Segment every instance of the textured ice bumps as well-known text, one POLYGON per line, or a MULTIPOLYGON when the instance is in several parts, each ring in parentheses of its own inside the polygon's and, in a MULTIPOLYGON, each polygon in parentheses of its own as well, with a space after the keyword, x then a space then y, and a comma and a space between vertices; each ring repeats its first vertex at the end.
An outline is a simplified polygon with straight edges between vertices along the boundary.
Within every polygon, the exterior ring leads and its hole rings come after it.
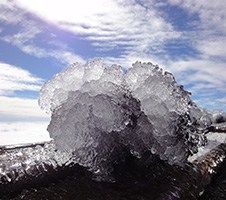
POLYGON ((197 147, 205 144, 205 137, 202 133, 202 129, 212 123, 212 116, 208 111, 198 108, 190 99, 190 94, 184 90, 182 86, 177 86, 177 83, 173 75, 150 63, 144 63, 136 62, 125 74, 120 66, 114 65, 110 67, 106 67, 101 59, 90 61, 84 65, 76 63, 56 74, 52 79, 44 84, 40 92, 39 101, 40 107, 48 113, 52 115, 48 130, 51 136, 55 141, 57 148, 68 151, 73 152, 75 161, 81 165, 87 167, 93 172, 103 174, 108 174, 111 169, 111 165, 119 156, 122 149, 127 150, 139 159, 147 151, 159 155, 161 159, 166 160, 171 164, 183 165, 189 155, 197 151, 197 147), (207 116, 202 119, 199 114, 207 116))

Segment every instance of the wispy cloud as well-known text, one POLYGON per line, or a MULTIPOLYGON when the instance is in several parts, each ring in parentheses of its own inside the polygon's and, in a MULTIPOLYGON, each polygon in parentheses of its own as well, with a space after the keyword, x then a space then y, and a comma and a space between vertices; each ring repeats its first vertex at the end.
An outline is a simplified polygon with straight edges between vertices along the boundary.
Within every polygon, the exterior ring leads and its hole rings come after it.
POLYGON ((216 101, 216 95, 225 92, 226 84, 225 78, 226 76, 225 56, 226 52, 226 23, 226 5, 222 0, 208 1, 200 0, 182 1, 184 0, 148 1, 140 0, 138 4, 135 0, 128 1, 124 0, 97 0, 95 1, 85 0, 78 2, 71 0, 58 1, 50 0, 29 1, 23 0, 11 0, 7 5, 7 1, 2 1, 2 10, 0 7, 0 20, 6 23, 19 25, 19 31, 16 33, 9 33, 1 37, 1 39, 19 48, 26 53, 41 58, 51 57, 64 64, 69 64, 76 61, 85 62, 82 56, 74 53, 70 45, 57 41, 57 35, 50 33, 52 40, 47 42, 55 47, 41 46, 37 38, 45 32, 45 28, 39 20, 78 37, 81 42, 88 42, 94 52, 89 58, 95 57, 100 54, 104 59, 107 64, 119 63, 126 68, 131 67, 131 64, 137 60, 146 61, 151 61, 174 73, 179 83, 185 85, 188 90, 195 94, 203 95, 203 101, 208 101, 207 97, 213 102, 220 103, 216 101), (185 24, 192 28, 175 27, 175 23, 168 19, 168 14, 174 13, 165 13, 168 8, 173 9, 181 8, 178 10, 184 15, 188 15, 188 19, 193 19, 185 24), (185 52, 182 57, 183 51, 188 51, 190 48, 192 52, 191 56, 185 52), (178 50, 174 55, 171 51, 178 50), (33 18, 28 16, 36 16, 33 18))
POLYGON ((23 27, 20 30, 20 31, 15 34, 7 36, 2 37, 2 38, 4 41, 12 43, 13 45, 20 46, 30 41, 36 37, 41 31, 42 30, 38 29, 37 24, 31 21, 26 21, 23 23, 23 27))
POLYGON ((6 95, 13 94, 15 90, 16 91, 21 91, 25 90, 38 91, 40 90, 41 84, 43 84, 44 80, 40 78, 36 77, 26 70, 23 69, 15 66, 0 62, 0 95, 6 95))
POLYGON ((220 0, 217 0, 213 2, 202 0, 198 1, 194 0, 187 1, 179 0, 168 0, 169 3, 179 6, 185 9, 192 14, 194 13, 198 13, 201 20, 203 22, 202 27, 206 27, 212 25, 214 25, 214 28, 217 27, 222 30, 226 28, 226 25, 221 23, 226 17, 225 8, 226 6, 224 2, 220 0), (218 12, 216 13, 215 11, 217 10, 218 12))
POLYGON ((150 7, 148 9, 140 4, 138 4, 134 1, 126 2, 128 1, 115 1, 111 0, 107 1, 99 0, 95 1, 89 1, 85 0, 78 3, 70 0, 62 1, 47 1, 41 0, 38 2, 33 1, 31 4, 29 1, 17 0, 17 5, 27 10, 65 30, 67 30, 75 34, 82 34, 83 39, 94 41, 92 45, 102 47, 104 50, 111 49, 112 46, 117 47, 121 47, 128 51, 136 51, 141 52, 143 51, 150 52, 158 50, 163 46, 166 41, 180 37, 180 33, 174 30, 172 25, 164 20, 160 15, 157 10, 150 7), (124 46, 126 43, 130 45, 124 46), (47 9, 40 9, 44 7, 47 9))
POLYGON ((194 35, 194 31, 190 33, 193 34, 192 40, 194 47, 198 49, 199 51, 207 56, 220 56, 224 58, 225 53, 225 49, 226 39, 225 41, 226 33, 226 26, 225 22, 226 18, 226 12, 225 14, 226 5, 224 1, 218 0, 214 1, 214 2, 202 0, 198 1, 194 0, 187 1, 179 0, 168 0, 170 4, 178 6, 182 8, 192 15, 192 14, 196 14, 198 16, 198 20, 194 23, 196 30, 194 35))
POLYGON ((69 65, 75 62, 86 63, 86 61, 80 56, 73 53, 69 51, 63 50, 53 50, 46 54, 48 55, 55 58, 61 62, 65 64, 69 65))
POLYGON ((38 100, 36 99, 32 99, 12 97, 0 96, 0 100, 1 104, 0 109, 0 121, 6 121, 10 119, 13 120, 17 121, 19 120, 23 120, 27 118, 27 120, 44 120, 46 121, 50 118, 39 108, 38 104, 38 100))
POLYGON ((0 21, 3 21, 8 24, 17 24, 21 22, 23 18, 24 12, 24 11, 20 9, 16 6, 15 5, 14 1, 10 0, 11 1, 5 0, 1 0, 0 3, 0 21))
POLYGON ((34 43, 32 39, 34 39, 36 35, 40 33, 40 31, 33 27, 34 31, 31 30, 15 34, 16 35, 8 35, 1 38, 3 40, 17 47, 22 51, 30 55, 31 55, 35 56, 39 58, 43 58, 52 57, 61 62, 68 65, 71 64, 76 61, 76 62, 80 62, 85 63, 84 59, 80 56, 73 53, 67 50, 66 45, 63 49, 59 48, 58 50, 54 49, 48 49, 42 48, 38 46, 34 43))
MULTIPOLYGON (((83 39, 90 41, 97 51, 110 51, 114 49, 121 49, 121 55, 114 55, 114 58, 124 57, 126 58, 130 55, 146 53, 145 57, 151 57, 157 53, 168 54, 164 47, 168 42, 176 39, 183 40, 199 52, 206 60, 206 56, 221 56, 225 55, 225 50, 224 46, 225 42, 225 34, 226 26, 224 22, 226 17, 224 2, 218 0, 211 2, 190 0, 192 1, 173 0, 163 1, 140 1, 139 5, 136 1, 127 1, 119 0, 115 1, 111 0, 107 1, 101 0, 94 1, 84 0, 79 3, 71 0, 59 1, 55 1, 51 0, 47 1, 42 0, 38 1, 15 0, 10 2, 15 6, 9 5, 8 10, 14 9, 20 10, 20 13, 24 13, 29 12, 63 29, 78 35, 83 39), (179 31, 175 29, 173 24, 167 20, 166 16, 160 9, 169 5, 181 7, 186 12, 193 16, 195 14, 199 16, 193 24, 194 30, 179 31), (223 33, 223 37, 217 37, 223 33)), ((57 53, 48 54, 51 50, 45 51, 36 45, 28 44, 30 45, 20 44, 14 36, 14 41, 11 40, 11 43, 15 44, 25 52, 39 57, 57 55, 57 53)), ((65 50, 61 54, 67 56, 61 61, 66 62, 68 54, 73 54, 71 51, 65 50)), ((74 58, 84 61, 79 55, 73 55, 74 58)))
MULTIPOLYGON (((182 84, 187 85, 187 89, 195 95, 198 95, 200 99, 202 95, 205 94, 205 96, 212 96, 212 101, 218 93, 225 93, 226 91, 226 82, 225 78, 226 74, 226 68, 224 63, 220 62, 215 62, 208 60, 196 60, 192 59, 187 61, 182 61, 184 60, 178 61, 170 62, 166 68, 170 71, 174 73, 174 74, 177 78, 179 83, 182 84)), ((207 99, 203 99, 204 102, 207 99)))
POLYGON ((40 91, 41 86, 44 82, 44 80, 35 76, 28 71, 15 66, 4 63, 0 63, 0 103, 1 101, 0 108, 0 121, 15 120, 17 121, 21 119, 25 120, 25 119, 29 120, 33 119, 34 120, 47 120, 50 118, 39 108, 37 99, 33 99, 13 97, 7 96, 13 94, 17 91, 40 91))
POLYGON ((216 101, 224 103, 226 103, 226 95, 224 98, 216 99, 216 101))
POLYGON ((215 56, 220 57, 224 59, 225 59, 226 51, 225 45, 226 43, 226 37, 225 39, 226 33, 224 36, 212 37, 207 40, 200 40, 197 44, 197 48, 199 51, 200 52, 209 57, 210 56, 215 56))
MULTIPOLYGON (((39 23, 32 19, 30 19, 26 16, 27 12, 16 5, 16 1, 10 1, 8 4, 7 1, 0 1, 0 20, 7 24, 19 25, 19 30, 15 33, 5 34, 2 36, 0 36, 0 39, 17 47, 22 51, 27 54, 35 56, 39 58, 43 58, 52 57, 57 60, 63 63, 68 65, 76 61, 81 62, 85 62, 81 56, 75 54, 67 48, 67 45, 63 45, 61 41, 61 47, 55 48, 46 48, 40 47, 39 42, 35 40, 37 40, 38 36, 44 32, 45 27, 39 23)), ((55 44, 59 43, 56 39, 55 44)), ((50 35, 53 37, 53 34, 50 35)), ((1 28, 0 31, 1 34, 1 28)))
POLYGON ((198 60, 190 58, 190 60, 186 60, 170 61, 172 62, 168 64, 167 68, 175 74, 179 74, 182 75, 181 78, 186 79, 189 84, 196 82, 207 82, 214 83, 220 87, 217 89, 221 89, 225 88, 226 81, 225 79, 226 69, 224 63, 220 62, 216 62, 209 60, 198 60))

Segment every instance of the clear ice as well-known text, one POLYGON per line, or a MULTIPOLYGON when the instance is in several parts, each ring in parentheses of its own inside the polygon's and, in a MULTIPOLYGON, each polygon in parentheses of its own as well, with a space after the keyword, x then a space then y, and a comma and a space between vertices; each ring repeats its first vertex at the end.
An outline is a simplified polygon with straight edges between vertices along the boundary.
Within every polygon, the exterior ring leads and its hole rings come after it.
POLYGON ((112 163, 116 162, 118 158, 123 156, 121 152, 125 150, 137 158, 141 158, 145 152, 150 152, 159 156, 161 160, 165 160, 170 164, 176 164, 182 166, 186 162, 189 155, 197 152, 199 146, 205 145, 206 139, 203 130, 213 122, 212 114, 207 110, 198 107, 190 100, 190 93, 184 90, 182 86, 178 86, 174 77, 170 72, 165 72, 159 67, 150 63, 145 63, 137 62, 125 73, 120 65, 113 65, 110 67, 105 66, 103 60, 97 59, 84 64, 76 63, 58 73, 49 81, 44 84, 39 95, 39 105, 46 112, 51 115, 51 121, 48 127, 49 134, 54 140, 57 148, 73 154, 75 162, 87 168, 95 174, 108 175, 112 169, 112 163))
POLYGON ((213 122, 215 123, 219 123, 226 122, 226 113, 222 110, 213 110, 213 122))

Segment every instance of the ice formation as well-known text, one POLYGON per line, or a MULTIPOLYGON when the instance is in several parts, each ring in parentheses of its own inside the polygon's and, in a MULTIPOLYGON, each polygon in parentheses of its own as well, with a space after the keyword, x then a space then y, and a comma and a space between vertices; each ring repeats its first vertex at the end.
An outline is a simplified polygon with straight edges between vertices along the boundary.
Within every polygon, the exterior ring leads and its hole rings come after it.
POLYGON ((125 150, 138 158, 142 157, 145 152, 150 152, 159 156, 162 160, 166 160, 170 164, 174 164, 183 165, 189 155, 197 151, 198 147, 205 144, 205 137, 202 130, 213 121, 212 116, 209 112, 196 106, 190 99, 190 93, 184 90, 182 86, 178 86, 176 81, 172 74, 164 71, 156 65, 149 63, 136 62, 125 74, 120 66, 114 65, 110 67, 106 67, 101 59, 97 59, 84 65, 76 63, 56 74, 52 79, 44 84, 40 92, 39 99, 39 106, 48 113, 52 115, 48 130, 51 136, 55 141, 57 148, 73 153, 75 161, 81 165, 87 167, 96 174, 108 174, 112 169, 112 164, 122 157, 121 152, 125 150))
POLYGON ((226 113, 222 110, 214 110, 213 113, 213 119, 214 123, 219 123, 226 122, 226 113))

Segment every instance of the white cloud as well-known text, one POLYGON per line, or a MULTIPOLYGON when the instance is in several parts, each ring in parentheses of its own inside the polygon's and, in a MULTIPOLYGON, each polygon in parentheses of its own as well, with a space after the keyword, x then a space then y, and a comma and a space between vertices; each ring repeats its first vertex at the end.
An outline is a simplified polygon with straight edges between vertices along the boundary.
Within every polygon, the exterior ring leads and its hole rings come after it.
POLYGON ((119 50, 120 54, 104 57, 106 64, 117 63, 128 69, 136 60, 147 61, 151 61, 155 64, 157 63, 174 74, 177 79, 179 84, 187 85, 193 93, 203 95, 207 93, 213 95, 219 92, 225 92, 226 84, 225 78, 226 74, 225 56, 226 52, 226 22, 226 3, 220 0, 215 0, 214 2, 201 0, 197 1, 169 0, 164 2, 151 0, 147 2, 141 0, 138 5, 135 0, 128 1, 126 0, 98 0, 94 1, 88 0, 79 1, 67 0, 61 1, 47 0, 49 1, 41 0, 37 1, 33 0, 13 0, 8 4, 3 0, 4 9, 0 13, 0 19, 8 23, 19 23, 22 28, 19 32, 13 35, 9 35, 2 38, 6 41, 16 46, 26 53, 36 56, 40 58, 47 57, 51 57, 55 58, 61 62, 67 64, 77 61, 84 62, 82 57, 73 53, 65 44, 54 41, 58 38, 52 34, 52 44, 56 44, 54 48, 42 49, 35 39, 41 34, 44 29, 41 24, 37 24, 24 16, 24 13, 29 13, 37 16, 44 21, 71 32, 82 39, 89 41, 93 46, 94 50, 99 52, 115 50, 119 50), (194 21, 190 21, 193 26, 192 30, 177 31, 173 25, 168 20, 160 8, 168 3, 180 7, 190 16, 196 16, 194 21), (164 47, 170 40, 176 47, 177 45, 174 39, 198 51, 194 58, 188 56, 181 58, 170 57, 164 47), (15 13, 18 13, 18 19, 15 18, 15 13), (161 53, 160 57, 157 53, 161 53))
MULTIPOLYGON (((140 4, 138 4, 134 1, 130 1, 130 2, 122 0, 115 1, 111 0, 107 1, 103 0, 99 0, 93 1, 89 0, 85 0, 78 2, 70 0, 60 1, 55 1, 51 0, 47 1, 43 0, 37 1, 16 0, 17 7, 18 6, 35 14, 43 19, 55 24, 62 29, 70 31, 76 34, 82 34, 84 39, 97 41, 103 44, 98 46, 100 49, 102 45, 106 50, 106 46, 110 45, 115 47, 123 45, 125 40, 132 47, 130 48, 123 47, 131 52, 142 51, 150 52, 161 48, 167 40, 168 40, 180 37, 180 33, 175 31, 170 23, 168 23, 162 18, 157 10, 150 6, 148 9, 140 4)), ((93 44, 96 45, 95 41, 93 44)))
POLYGON ((1 101, 0 110, 0 117, 10 119, 8 118, 15 119, 23 119, 27 118, 28 119, 30 118, 42 120, 47 120, 50 118, 39 108, 38 104, 38 100, 36 99, 19 98, 15 97, 10 97, 0 96, 0 103, 1 101))
MULTIPOLYGON (((14 34, 6 35, 1 37, 0 39, 17 47, 22 51, 28 54, 41 58, 52 57, 65 64, 70 64, 74 62, 85 62, 81 56, 75 54, 67 49, 67 45, 61 43, 61 47, 53 49, 48 49, 50 48, 45 49, 39 46, 36 40, 38 36, 44 32, 44 26, 37 22, 32 19, 29 19, 25 16, 27 12, 15 5, 16 1, 12 1, 7 4, 6 1, 0 1, 0 21, 9 24, 19 24, 19 31, 14 34)), ((55 43, 59 43, 57 40, 55 43)), ((53 34, 50 35, 53 37, 53 34)))
POLYGON ((226 75, 226 71, 225 64, 220 62, 215 62, 208 60, 200 60, 190 59, 192 60, 184 61, 185 60, 170 62, 166 65, 168 70, 174 73, 175 77, 179 80, 180 84, 189 85, 189 84, 193 84, 194 86, 190 89, 194 93, 202 93, 202 89, 213 89, 217 92, 226 92, 226 81, 225 79, 226 75))
POLYGON ((40 58, 52 57, 63 63, 68 65, 73 63, 76 62, 80 62, 84 63, 85 62, 83 58, 82 57, 71 52, 67 50, 66 51, 66 47, 62 49, 57 50, 53 49, 47 49, 41 48, 32 42, 30 42, 30 39, 34 38, 36 35, 34 32, 33 34, 27 33, 22 33, 11 36, 6 36, 1 39, 5 41, 14 45, 24 52, 26 53, 37 57, 40 58))
POLYGON ((86 63, 86 61, 80 56, 72 53, 72 52, 64 50, 54 50, 46 54, 53 57, 54 57, 60 61, 61 62, 69 65, 70 64, 77 62, 86 63))
POLYGON ((41 87, 41 85, 44 81, 43 79, 36 77, 26 70, 20 68, 15 66, 0 62, 0 95, 4 95, 13 94, 15 90, 16 91, 30 90, 33 91, 39 91, 41 87))
POLYGON ((197 49, 205 55, 212 56, 217 56, 222 57, 224 58, 226 54, 226 50, 225 46, 226 44, 226 40, 225 36, 223 37, 213 37, 210 39, 206 40, 202 40, 197 43, 197 49))
POLYGON ((0 142, 0 146, 7 145, 11 145, 29 143, 35 143, 39 142, 48 141, 50 140, 49 134, 47 131, 48 122, 0 122, 0 138, 1 138, 0 142))
POLYGON ((226 103, 226 96, 223 98, 216 99, 216 101, 224 103, 226 103))
POLYGON ((207 98, 201 98, 195 103, 198 103, 199 106, 204 107, 217 107, 218 105, 216 99, 209 97, 205 97, 207 98))
MULTIPOLYGON (((221 0, 217 0, 213 2, 203 1, 197 1, 167 0, 170 4, 179 6, 191 14, 197 13, 201 21, 196 23, 196 30, 179 32, 174 29, 173 25, 165 20, 162 12, 157 9, 162 6, 166 6, 167 2, 155 1, 143 1, 139 4, 134 1, 118 0, 108 0, 110 1, 99 0, 93 1, 89 0, 85 0, 78 2, 71 0, 59 1, 47 0, 49 1, 42 0, 38 1, 32 0, 28 1, 24 0, 14 0, 14 6, 10 5, 8 9, 16 9, 23 13, 27 11, 38 16, 44 20, 52 23, 65 30, 82 35, 83 39, 89 40, 93 40, 92 44, 96 47, 98 51, 106 51, 118 48, 123 48, 123 56, 127 57, 128 54, 142 53, 146 53, 146 57, 157 52, 164 52, 163 47, 169 40, 178 39, 186 39, 200 52, 208 56, 220 56, 225 55, 225 40, 221 39, 213 40, 213 34, 225 33, 226 27, 222 28, 226 18, 225 9, 225 4, 221 0)), ((25 52, 39 57, 52 56, 42 49, 37 46, 31 44, 27 45, 18 45, 19 42, 10 42, 15 44, 25 52)), ((66 63, 68 59, 68 53, 72 54, 69 50, 64 50, 62 54, 66 57, 60 60, 66 63)), ((76 55, 71 56, 84 61, 80 56, 76 55)), ((53 56, 58 53, 52 53, 53 56)))
POLYGON ((13 1, 3 0, 1 0, 0 3, 0 21, 3 21, 8 24, 17 24, 23 21, 23 17, 24 13, 23 10, 22 10, 17 7, 13 1))
POLYGON ((139 52, 128 52, 128 54, 122 55, 121 56, 117 58, 113 57, 105 57, 103 58, 106 64, 109 66, 113 64, 117 64, 122 66, 123 68, 127 69, 133 66, 131 65, 137 61, 146 62, 151 62, 155 65, 157 64, 163 68, 164 66, 164 62, 167 58, 163 56, 161 60, 159 57, 153 55, 149 55, 145 53, 139 52))
POLYGON ((221 30, 225 28, 226 28, 226 26, 223 22, 223 25, 222 23, 226 18, 225 8, 226 8, 225 2, 221 0, 215 0, 214 2, 202 0, 197 1, 195 0, 186 1, 180 0, 167 0, 174 5, 177 5, 185 9, 189 12, 193 14, 194 13, 198 13, 201 21, 202 21, 202 28, 206 28, 208 26, 213 26, 214 30, 216 27, 219 28, 221 30))
MULTIPOLYGON (((207 56, 218 56, 225 57, 225 53, 226 39, 225 41, 226 33, 226 14, 225 9, 226 11, 226 5, 224 1, 220 0, 211 1, 201 0, 198 1, 196 0, 185 1, 181 0, 167 0, 170 4, 179 6, 192 15, 193 14, 197 14, 200 20, 196 22, 196 33, 190 32, 193 35, 192 40, 194 47, 198 49, 202 53, 207 56)), ((189 33, 188 35, 189 38, 189 33)))
POLYGON ((218 95, 226 94, 226 68, 224 63, 218 61, 204 60, 198 60, 190 58, 190 60, 171 61, 164 63, 167 69, 172 72, 176 78, 178 83, 186 86, 186 90, 192 93, 192 99, 200 106, 205 107, 211 109, 225 109, 225 105, 220 103, 219 99, 217 99, 218 95))
POLYGON ((26 90, 35 91, 39 91, 44 80, 34 76, 28 71, 15 66, 4 63, 0 63, 0 103, 1 101, 0 108, 0 121, 8 121, 6 120, 13 121, 24 120, 28 121, 33 120, 49 120, 49 116, 48 116, 39 108, 37 99, 33 99, 13 97, 7 97, 6 95, 12 94, 16 91, 22 91, 26 90))
POLYGON ((33 39, 40 33, 41 33, 41 30, 38 28, 36 23, 32 21, 29 21, 25 20, 22 25, 22 27, 20 31, 12 36, 6 36, 1 39, 5 40, 6 42, 10 42, 15 44, 13 45, 18 45, 18 46, 27 42, 33 39))

